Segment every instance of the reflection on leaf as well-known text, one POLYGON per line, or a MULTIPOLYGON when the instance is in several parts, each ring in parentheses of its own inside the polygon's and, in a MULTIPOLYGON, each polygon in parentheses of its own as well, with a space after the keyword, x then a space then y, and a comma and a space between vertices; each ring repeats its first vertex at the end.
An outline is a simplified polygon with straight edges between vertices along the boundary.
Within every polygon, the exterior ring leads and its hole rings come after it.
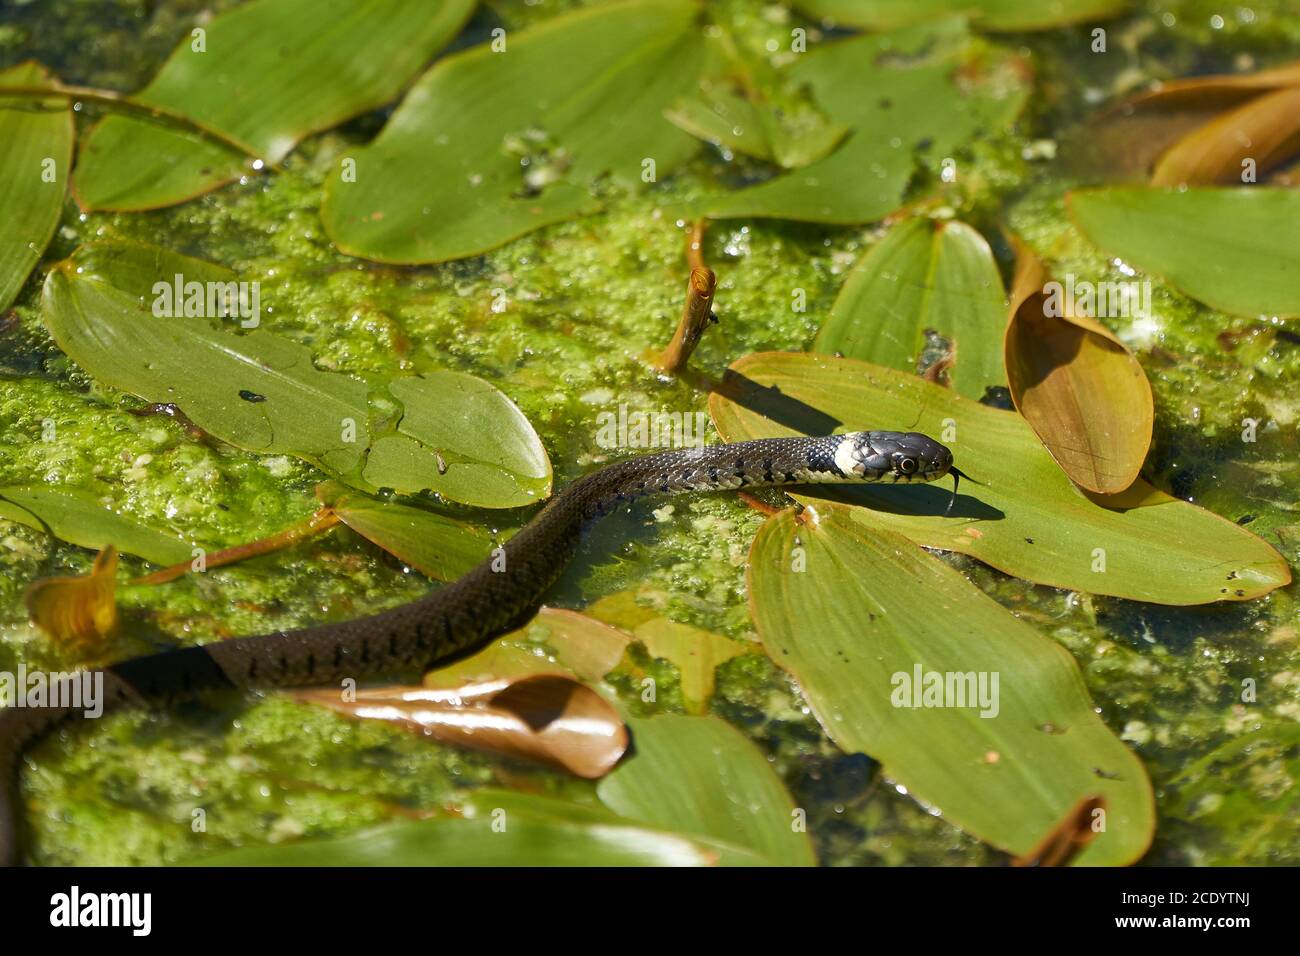
POLYGON ((1300 85, 1267 93, 1219 116, 1181 139, 1162 156, 1151 177, 1151 186, 1234 184, 1254 181, 1300 152, 1300 85))
POLYGON ((355 718, 391 721, 448 743, 538 762, 589 779, 601 777, 614 766, 627 748, 627 731, 615 708, 599 695, 564 674, 544 673, 502 678, 448 689, 397 686, 360 690, 346 696, 335 689, 306 689, 292 692, 295 699, 325 706, 355 718))
POLYGON ((118 563, 117 550, 109 545, 97 557, 88 576, 46 578, 33 582, 25 591, 25 600, 32 623, 61 645, 69 646, 82 658, 95 660, 103 649, 104 640, 116 631, 118 624, 115 577, 118 563))
POLYGON ((1290 96, 1273 96, 1300 87, 1300 63, 1253 73, 1204 76, 1166 81, 1154 89, 1137 94, 1095 114, 1062 138, 1067 167, 1079 175, 1104 182, 1144 181, 1156 169, 1152 184, 1243 182, 1241 158, 1253 158, 1259 177, 1294 150, 1295 115, 1290 96), (1259 107, 1252 106, 1255 100, 1268 100, 1259 107), (1249 139, 1236 140, 1241 133, 1249 139))
POLYGON ((1043 584, 1164 604, 1194 604, 1255 598, 1291 581, 1287 562, 1263 540, 1224 518, 1169 496, 1138 479, 1126 493, 1125 505, 1110 501, 1104 508, 1078 492, 1019 414, 981 405, 911 375, 853 360, 792 353, 758 353, 734 362, 709 405, 717 430, 728 441, 873 428, 918 430, 951 446, 957 466, 983 484, 963 487, 950 516, 944 516, 951 495, 946 487, 893 485, 829 486, 794 496, 803 503, 831 500, 865 506, 852 509, 853 518, 868 527, 895 531, 926 547, 964 552, 1012 575, 1043 584))
POLYGON ((1047 272, 1030 248, 1016 241, 1017 263, 1005 340, 1005 365, 1014 404, 1071 480, 1087 490, 1100 494, 1117 494, 1129 488, 1136 479, 1150 447, 1155 407, 1150 386, 1139 362, 1109 330, 1065 300, 1065 289, 1059 285, 1047 292, 1047 272))
POLYGON ((1005 321, 1005 303, 1001 277, 989 246, 977 231, 961 222, 910 218, 896 224, 849 273, 827 320, 815 339, 814 351, 864 360, 906 371, 916 371, 929 329, 950 341, 956 360, 948 374, 958 392, 978 401, 989 387, 1005 384, 1000 343, 1005 321))
POLYGON ((899 535, 858 522, 849 508, 822 502, 800 523, 791 508, 764 523, 752 547, 748 581, 752 614, 770 657, 792 673, 827 734, 847 753, 865 753, 882 762, 885 774, 926 805, 977 837, 1012 853, 1027 854, 1078 800, 1095 792, 1103 794, 1111 808, 1107 828, 1081 855, 1081 863, 1127 865, 1142 856, 1155 830, 1152 790, 1143 767, 1096 716, 1077 666, 1067 652, 1001 607, 955 571, 899 535), (1047 727, 1067 728, 1064 733, 1045 733, 1047 727))

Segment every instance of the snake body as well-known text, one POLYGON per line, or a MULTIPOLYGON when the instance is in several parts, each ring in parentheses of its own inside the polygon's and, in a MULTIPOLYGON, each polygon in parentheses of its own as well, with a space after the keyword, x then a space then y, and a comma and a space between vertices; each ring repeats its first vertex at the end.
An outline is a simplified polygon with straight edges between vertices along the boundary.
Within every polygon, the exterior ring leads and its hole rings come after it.
MULTIPOLYGON (((608 465, 567 485, 493 555, 456 581, 413 602, 362 619, 228 640, 154 654, 114 664, 103 671, 103 711, 132 707, 158 707, 200 692, 224 688, 257 689, 332 683, 409 668, 427 668, 477 646, 527 621, 577 550, 584 525, 641 496, 805 483, 931 481, 953 471, 951 451, 923 434, 869 431, 819 437, 766 439, 657 453, 608 465)), ((11 865, 20 860, 18 772, 24 748, 49 730, 82 713, 72 707, 6 708, 0 711, 0 864, 11 865)))

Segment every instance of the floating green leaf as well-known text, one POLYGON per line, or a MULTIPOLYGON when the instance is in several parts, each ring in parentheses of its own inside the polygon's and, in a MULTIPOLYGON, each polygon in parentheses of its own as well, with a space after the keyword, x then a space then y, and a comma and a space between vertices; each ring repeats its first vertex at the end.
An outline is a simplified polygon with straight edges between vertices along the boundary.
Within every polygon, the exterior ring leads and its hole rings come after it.
MULTIPOLYGON (((62 210, 70 170, 74 129, 72 115, 66 100, 47 101, 0 97, 0 228, 0 311, 9 307, 49 243, 62 210)), ((0 86, 30 86, 49 82, 48 74, 36 63, 26 63, 0 72, 0 86)))
MULTIPOLYGON (((133 97, 137 101, 174 110, 244 146, 248 154, 266 165, 277 165, 302 138, 381 105, 395 97, 423 65, 454 35, 476 4, 472 0, 261 0, 236 7, 185 38, 150 84, 133 97)), ((235 179, 248 169, 248 157, 191 131, 180 131, 132 117, 112 115, 95 127, 83 142, 74 186, 80 204, 87 209, 149 209, 181 202, 235 179)))
POLYGON ((832 154, 801 169, 758 186, 705 200, 704 213, 715 218, 770 217, 829 223, 856 223, 876 220, 898 207, 915 168, 916 151, 923 148, 938 160, 982 132, 1007 126, 1017 115, 1028 92, 1023 69, 1014 55, 969 38, 961 21, 951 20, 938 25, 836 41, 801 57, 791 69, 791 80, 811 86, 815 100, 832 121, 849 127, 848 137, 832 154), (953 82, 960 70, 962 83, 953 82))
POLYGON ((1077 191, 1068 195, 1069 215, 1096 246, 1140 269, 1160 275, 1188 295, 1225 312, 1250 316, 1300 317, 1300 191, 1252 186, 1235 188, 1157 189, 1118 187, 1077 191))
POLYGON ((303 841, 287 845, 243 848, 203 858, 195 862, 208 866, 700 866, 723 862, 752 863, 758 861, 739 848, 721 848, 674 833, 637 824, 601 810, 548 798, 497 791, 478 791, 461 808, 461 816, 391 824, 329 839, 303 841))
POLYGON ((679 669, 682 695, 688 709, 694 714, 705 711, 713 694, 715 670, 718 666, 744 653, 745 646, 723 635, 656 616, 636 627, 632 635, 644 645, 651 655, 670 661, 679 669))
POLYGON ((948 517, 949 490, 933 485, 840 485, 795 496, 806 503, 832 499, 862 506, 851 513, 867 527, 897 531, 923 546, 966 553, 1010 574, 1043 584, 1163 604, 1194 604, 1255 598, 1290 582, 1290 571, 1283 557, 1261 539, 1228 520, 1164 494, 1139 479, 1125 494, 1092 500, 1073 486, 1020 415, 976 403, 909 374, 852 360, 797 353, 759 353, 734 362, 709 405, 717 429, 727 441, 795 434, 822 434, 863 429, 918 430, 950 445, 958 466, 982 484, 966 485, 948 517))
POLYGON ((700 7, 691 0, 631 0, 570 13, 504 39, 504 54, 485 44, 441 60, 416 84, 374 143, 357 154, 354 179, 336 173, 328 182, 321 216, 334 242, 346 253, 392 263, 437 262, 481 253, 543 226, 598 209, 590 187, 602 175, 631 188, 663 176, 697 149, 697 142, 662 118, 663 109, 694 88, 707 60, 703 32, 696 23, 700 7))
POLYGON ((167 566, 191 560, 193 545, 170 534, 146 526, 107 507, 87 492, 64 488, 56 489, 40 485, 12 485, 0 487, 0 517, 40 530, 49 529, 59 540, 98 551, 113 544, 119 551, 136 555, 155 564, 167 566))
POLYGON ((234 274, 208 263, 151 247, 114 244, 84 246, 47 276, 42 317, 59 347, 101 381, 155 403, 175 403, 199 427, 235 445, 255 452, 298 456, 344 476, 358 468, 369 441, 367 385, 348 376, 316 370, 309 349, 260 329, 243 336, 216 328, 206 317, 165 317, 152 314, 152 300, 139 295, 150 272, 164 284, 181 274, 185 282, 234 281, 234 274), (356 440, 344 441, 346 428, 356 440))
POLYGON ((149 401, 176 404, 198 427, 231 444, 259 453, 296 455, 355 485, 374 490, 366 482, 409 491, 431 488, 453 500, 485 507, 511 507, 535 502, 549 493, 551 469, 539 439, 517 407, 492 385, 459 372, 434 372, 420 378, 397 378, 388 383, 390 396, 406 404, 394 432, 377 438, 371 424, 370 385, 349 376, 315 369, 309 348, 260 329, 243 335, 216 327, 211 320, 221 314, 203 290, 239 290, 235 275, 224 268, 155 247, 115 241, 84 245, 47 277, 42 305, 44 322, 61 348, 97 379, 149 401))
POLYGON ((744 847, 773 865, 802 866, 816 864, 809 836, 799 826, 795 804, 764 756, 733 727, 715 718, 666 715, 653 718, 630 720, 636 754, 598 784, 600 799, 619 814, 656 826, 744 847))
POLYGON ((486 507, 512 507, 535 503, 550 494, 552 471, 545 449, 526 417, 510 399, 492 385, 473 376, 451 371, 437 371, 418 377, 395 379, 388 389, 404 406, 405 413, 397 424, 398 434, 379 437, 372 448, 363 473, 366 481, 377 487, 389 487, 401 492, 431 490, 459 502, 486 507))
POLYGON ((925 343, 925 330, 934 330, 952 343, 955 361, 949 376, 958 393, 979 400, 989 386, 1005 385, 1001 342, 1005 323, 1005 302, 1000 274, 988 244, 978 232, 961 222, 911 218, 898 223, 852 270, 814 344, 815 351, 861 359, 905 371, 916 371, 925 343))
POLYGON ((878 30, 929 20, 946 15, 959 14, 972 17, 978 27, 994 30, 1017 31, 1043 30, 1066 25, 1104 19, 1122 14, 1129 6, 1128 0, 794 0, 794 6, 808 14, 842 26, 862 27, 878 30))
POLYGON ((1142 766, 1095 714, 1080 672, 1069 654, 976 589, 960 574, 898 534, 872 527, 843 505, 820 504, 800 522, 790 508, 763 524, 752 548, 749 567, 750 608, 770 657, 793 674, 827 734, 847 753, 866 753, 883 763, 885 774, 966 831, 1011 853, 1026 854, 1083 797, 1100 793, 1108 803, 1104 826, 1080 857, 1080 863, 1125 866, 1143 855, 1154 833, 1155 807, 1150 783, 1142 766))
POLYGON ((450 581, 460 577, 488 556, 493 544, 493 538, 483 530, 429 510, 395 502, 386 502, 353 492, 330 495, 325 501, 343 523, 363 537, 435 580, 450 581))
POLYGON ((621 662, 631 637, 618 629, 586 615, 569 610, 543 607, 528 624, 495 640, 479 652, 427 673, 424 680, 425 686, 436 688, 456 687, 469 682, 530 674, 564 672, 589 682, 600 681, 621 662))
POLYGON ((800 167, 821 158, 831 151, 845 135, 847 128, 841 124, 829 122, 810 106, 793 112, 766 102, 757 103, 721 85, 709 84, 698 94, 684 97, 666 112, 667 118, 680 128, 708 142, 760 159, 775 163, 787 169, 800 167))

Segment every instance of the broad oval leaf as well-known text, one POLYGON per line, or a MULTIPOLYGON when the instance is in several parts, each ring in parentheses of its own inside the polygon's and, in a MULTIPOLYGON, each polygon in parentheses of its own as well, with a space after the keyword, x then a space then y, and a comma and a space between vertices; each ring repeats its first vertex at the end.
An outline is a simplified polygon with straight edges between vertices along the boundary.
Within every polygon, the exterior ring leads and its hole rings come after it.
MULTIPOLYGON (((28 98, 0 98, 0 195, 0 312, 9 307, 48 245, 61 215, 70 172, 74 130, 72 115, 66 100, 41 101, 28 98)), ((50 75, 38 64, 29 62, 0 72, 0 86, 26 87, 48 83, 50 75)))
POLYGON ((1044 30, 1062 26, 1105 19, 1125 13, 1129 5, 1128 0, 794 0, 794 6, 808 14, 838 25, 881 30, 955 14, 970 16, 978 27, 991 30, 1018 31, 1044 30))
POLYGON ((962 222, 910 218, 895 225, 850 272, 814 344, 814 351, 864 360, 906 371, 915 371, 924 348, 926 330, 935 330, 953 345, 955 363, 948 375, 959 394, 979 400, 988 387, 1005 384, 1000 343, 1005 323, 1005 303, 1001 277, 988 244, 978 232, 962 222))
POLYGON ((1005 366, 1014 404, 1068 476, 1081 487, 1099 494, 1118 494, 1135 481, 1149 451, 1154 419, 1154 404, 1150 385, 1139 362, 1105 326, 1078 312, 1061 283, 1051 284, 1040 260, 1022 243, 1016 242, 1017 264, 1005 337, 1005 366))
POLYGON ((1140 269, 1160 275, 1184 293, 1222 311, 1247 316, 1300 317, 1300 191, 1255 187, 1231 188, 1152 189, 1129 187, 1114 187, 1074 191, 1067 196, 1069 214, 1081 231, 1098 247, 1140 269))
POLYGON ((792 826, 796 805, 764 756, 738 731, 717 718, 665 715, 651 718, 630 720, 636 754, 602 781, 597 789, 603 803, 623 816, 660 827, 744 847, 773 865, 798 866, 814 865, 816 861, 808 835, 792 826))
POLYGON ((507 38, 504 55, 486 43, 441 60, 419 80, 372 145, 356 154, 355 178, 329 177, 321 216, 332 239, 345 253, 391 263, 439 262, 481 253, 543 226, 594 211, 599 205, 590 192, 593 181, 606 173, 622 185, 639 186, 646 172, 661 178, 699 146, 661 116, 665 108, 696 86, 706 58, 703 32, 696 22, 700 7, 692 0, 630 0, 566 14, 507 38))
POLYGON ((43 531, 47 529, 62 541, 100 551, 112 546, 119 551, 135 555, 155 564, 166 566, 191 560, 193 544, 167 533, 145 526, 107 507, 90 493, 70 488, 57 489, 42 485, 0 486, 0 517, 43 531))
POLYGON ((706 711, 714 690, 715 672, 718 666, 746 652, 745 646, 723 635, 660 617, 656 617, 637 626, 632 634, 652 656, 670 661, 678 668, 682 697, 688 711, 701 714, 706 711))
POLYGON ((346 696, 333 688, 308 689, 292 692, 295 699, 328 707, 353 718, 389 721, 447 743, 533 761, 589 779, 601 778, 612 769, 628 748, 627 730, 615 707, 597 693, 569 677, 558 673, 529 673, 443 689, 397 686, 363 689, 346 696))
POLYGON ((1123 495, 1104 498, 1105 508, 1074 487, 1020 415, 973 402, 912 375, 856 361, 796 353, 758 353, 735 362, 710 400, 710 411, 720 434, 728 440, 873 429, 918 430, 950 445, 958 467, 982 484, 964 486, 949 516, 944 516, 951 496, 945 487, 888 485, 828 486, 795 496, 805 502, 832 500, 864 506, 854 513, 872 527, 896 531, 926 547, 965 552, 1011 575, 1044 584, 1162 604, 1198 604, 1221 600, 1249 600, 1291 582, 1287 561, 1263 540, 1224 518, 1160 492, 1139 479, 1123 495))
MULTIPOLYGON (((174 110, 244 146, 248 154, 266 165, 277 165, 301 139, 392 100, 437 50, 450 40, 475 6, 474 0, 255 0, 228 11, 183 40, 152 82, 133 97, 138 102, 174 110)), ((177 130, 129 116, 109 115, 83 141, 74 190, 83 209, 146 210, 185 201, 235 179, 248 169, 248 156, 190 131, 177 130)))
POLYGON ((789 508, 763 524, 751 549, 748 577, 751 611, 770 657, 794 676, 824 729, 844 752, 869 754, 908 792, 978 838, 1017 855, 1029 852, 1082 797, 1103 794, 1109 807, 1105 828, 1081 854, 1079 863, 1124 866, 1143 856, 1155 830, 1155 803, 1145 769, 1096 716, 1077 665, 1068 653, 975 588, 964 577, 901 536, 872 526, 856 509, 819 503, 799 521, 789 508))
POLYGON ((673 832, 646 827, 602 810, 544 797, 496 791, 478 791, 464 801, 457 816, 383 825, 332 838, 302 841, 286 845, 243 848, 210 855, 194 862, 206 866, 607 866, 707 866, 722 862, 750 864, 758 861, 738 848, 721 849, 673 832))
POLYGON ((489 383, 472 375, 451 371, 439 371, 392 380, 388 390, 405 408, 396 433, 376 438, 365 465, 364 479, 374 486, 392 488, 400 492, 433 491, 458 502, 485 507, 515 507, 534 503, 550 495, 552 471, 544 446, 524 414, 505 394, 489 383))
POLYGON ((427 576, 439 581, 450 581, 460 577, 487 557, 493 545, 493 539, 488 533, 471 525, 428 510, 396 502, 386 502, 353 492, 322 493, 318 488, 318 495, 347 527, 427 576))
POLYGON ((1023 65, 1015 55, 971 40, 960 20, 937 25, 835 41, 800 57, 790 72, 792 82, 810 85, 818 104, 831 121, 849 127, 848 136, 833 153, 800 169, 754 187, 702 200, 703 213, 714 218, 761 217, 841 224, 875 221, 898 207, 915 168, 917 151, 923 144, 931 156, 943 157, 985 130, 1008 125, 1019 112, 1027 92, 1023 65), (961 88, 953 79, 960 72, 961 88))

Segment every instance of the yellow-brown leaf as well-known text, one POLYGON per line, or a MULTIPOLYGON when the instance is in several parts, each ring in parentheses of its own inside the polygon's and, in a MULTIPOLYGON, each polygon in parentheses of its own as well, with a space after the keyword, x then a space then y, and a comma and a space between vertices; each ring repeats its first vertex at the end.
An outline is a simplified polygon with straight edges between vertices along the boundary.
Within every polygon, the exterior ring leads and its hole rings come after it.
POLYGON ((1033 252, 1016 240, 1017 263, 1004 346, 1008 381, 1014 404, 1070 479, 1087 491, 1108 495, 1122 492, 1135 482, 1150 446, 1154 411, 1151 388, 1139 363, 1109 330, 1092 319, 1067 310, 1059 317, 1047 314, 1046 271, 1033 252))

